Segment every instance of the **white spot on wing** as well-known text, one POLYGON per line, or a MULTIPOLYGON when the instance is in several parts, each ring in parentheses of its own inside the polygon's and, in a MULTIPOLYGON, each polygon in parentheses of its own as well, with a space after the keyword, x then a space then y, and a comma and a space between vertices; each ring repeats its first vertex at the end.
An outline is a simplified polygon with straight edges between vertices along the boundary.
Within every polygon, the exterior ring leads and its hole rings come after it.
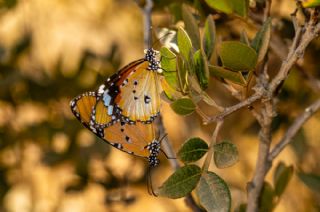
POLYGON ((113 111, 113 106, 111 105, 109 106, 108 107, 108 115, 112 115, 113 111))
POLYGON ((111 101, 111 96, 109 95, 107 91, 105 93, 104 91, 103 99, 105 106, 109 106, 111 101))
POLYGON ((104 92, 105 86, 103 83, 99 88, 98 91, 99 94, 102 94, 104 92))
POLYGON ((93 126, 90 126, 90 130, 91 128, 92 132, 97 133, 96 127, 95 129, 93 126))

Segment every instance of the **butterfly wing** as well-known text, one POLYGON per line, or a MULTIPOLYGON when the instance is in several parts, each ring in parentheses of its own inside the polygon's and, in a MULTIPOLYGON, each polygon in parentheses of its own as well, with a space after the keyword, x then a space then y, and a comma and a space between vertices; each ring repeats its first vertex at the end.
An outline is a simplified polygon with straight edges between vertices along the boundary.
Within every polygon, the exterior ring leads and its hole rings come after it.
POLYGON ((129 124, 122 122, 118 122, 111 126, 104 129, 104 134, 102 139, 106 141, 113 146, 123 151, 137 156, 144 157, 148 158, 150 155, 150 151, 146 148, 151 142, 155 140, 155 135, 154 128, 153 124, 144 124, 140 122, 133 124, 129 124))
POLYGON ((149 157, 150 153, 147 147, 151 142, 155 140, 155 133, 153 124, 146 124, 139 122, 133 124, 129 124, 125 122, 120 122, 120 119, 114 120, 108 113, 108 107, 105 106, 101 98, 97 94, 96 92, 87 92, 77 97, 70 102, 71 108, 73 113, 83 125, 102 139, 113 146, 125 152, 142 157, 149 157))
POLYGON ((70 103, 71 109, 76 118, 85 126, 91 130, 92 131, 96 133, 96 129, 99 128, 108 126, 120 120, 117 117, 112 115, 108 115, 108 112, 109 108, 105 106, 102 100, 97 94, 96 92, 87 92, 85 93, 80 95, 73 99, 70 103))
POLYGON ((158 115, 160 108, 160 90, 157 71, 148 70, 149 64, 148 60, 138 65, 131 71, 123 75, 117 84, 119 88, 119 95, 116 96, 115 101, 116 106, 118 107, 122 115, 127 118, 128 121, 139 121, 149 123, 158 115))
POLYGON ((118 72, 110 77, 104 84, 100 86, 97 92, 103 100, 106 107, 108 107, 108 115, 113 115, 117 116, 120 114, 125 117, 127 122, 133 123, 137 121, 148 123, 152 122, 154 118, 158 115, 160 108, 160 90, 157 72, 149 69, 150 63, 145 59, 141 59, 131 63, 123 68, 118 72))

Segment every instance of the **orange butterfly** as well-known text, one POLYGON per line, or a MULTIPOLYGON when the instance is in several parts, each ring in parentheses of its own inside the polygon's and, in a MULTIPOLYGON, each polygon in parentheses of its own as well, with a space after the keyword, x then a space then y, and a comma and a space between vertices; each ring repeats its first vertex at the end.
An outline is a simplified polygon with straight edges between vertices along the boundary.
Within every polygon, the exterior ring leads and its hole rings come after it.
POLYGON ((159 113, 160 107, 160 91, 158 77, 159 62, 156 57, 158 53, 151 48, 146 51, 145 58, 132 62, 117 73, 108 78, 105 84, 101 85, 97 91, 93 92, 87 92, 76 97, 70 103, 71 109, 76 118, 81 122, 90 130, 101 138, 117 148, 128 153, 148 158, 150 163, 157 165, 157 160, 152 156, 157 156, 160 150, 160 143, 156 141, 153 124, 150 124, 159 113))
MULTIPOLYGON (((160 152, 161 140, 156 139, 154 125, 152 122, 159 113, 160 107, 160 91, 158 71, 160 68, 156 50, 148 49, 145 54, 145 58, 137 60, 131 63, 112 76, 94 92, 87 92, 76 97, 70 103, 71 109, 73 113, 82 124, 105 141, 115 147, 127 153, 146 158, 149 162, 150 167, 158 166, 159 162, 158 156, 160 152)), ((151 192, 155 195, 151 187, 151 192)))
POLYGON ((162 149, 161 151, 161 142, 164 137, 156 139, 154 123, 148 123, 137 122, 133 123, 129 122, 125 122, 125 120, 118 119, 114 119, 109 115, 107 114, 108 106, 103 113, 98 113, 101 115, 97 115, 96 110, 100 110, 102 106, 102 103, 95 92, 87 92, 71 101, 71 108, 73 113, 83 125, 109 144, 124 152, 137 156, 146 158, 149 162, 148 177, 148 192, 156 197, 158 195, 154 193, 151 180, 151 168, 157 166, 160 162, 158 158, 160 151, 169 159, 170 159, 162 149), (99 125, 101 123, 106 123, 106 120, 112 121, 112 125, 107 126, 99 125), (98 125, 92 124, 93 119, 98 125))

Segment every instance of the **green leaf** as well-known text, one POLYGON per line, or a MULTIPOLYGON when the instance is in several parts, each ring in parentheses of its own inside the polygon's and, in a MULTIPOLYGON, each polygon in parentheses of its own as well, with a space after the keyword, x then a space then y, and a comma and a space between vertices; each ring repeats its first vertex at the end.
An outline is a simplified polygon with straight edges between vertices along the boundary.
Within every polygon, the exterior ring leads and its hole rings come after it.
POLYGON ((185 61, 189 61, 189 59, 192 49, 192 45, 191 40, 188 35, 186 31, 181 27, 178 28, 177 39, 177 43, 179 50, 185 61))
POLYGON ((247 15, 249 8, 249 0, 228 0, 228 3, 229 1, 233 10, 233 12, 242 17, 247 17, 247 15))
POLYGON ((202 90, 197 79, 195 79, 195 76, 189 76, 188 80, 190 83, 189 95, 192 98, 193 102, 197 103, 202 100, 203 101, 209 105, 214 107, 221 111, 224 109, 218 105, 206 92, 202 90))
POLYGON ((162 73, 165 78, 165 79, 169 85, 173 88, 177 88, 177 73, 175 72, 164 72, 162 73))
MULTIPOLYGON (((169 84, 166 80, 167 79, 161 79, 161 86, 163 90, 165 95, 169 100, 173 101, 177 99, 182 98, 182 94, 175 89, 177 88, 174 88, 171 86, 169 84)), ((176 73, 174 72, 166 72, 169 73, 176 73)))
POLYGON ((275 193, 277 196, 281 196, 285 189, 292 176, 293 172, 293 166, 287 166, 282 162, 280 162, 276 168, 273 179, 275 188, 275 193))
POLYGON ((275 196, 274 191, 272 187, 268 182, 264 182, 264 183, 259 200, 259 207, 258 211, 261 212, 272 212, 273 209, 275 205, 275 196))
POLYGON ((177 55, 177 71, 177 75, 179 84, 178 88, 179 87, 184 94, 187 91, 188 87, 188 83, 187 79, 188 75, 187 65, 183 59, 181 55, 177 55))
POLYGON ((177 75, 176 71, 177 67, 177 60, 176 56, 170 49, 166 47, 162 47, 160 50, 161 56, 161 67, 164 71, 163 70, 163 75, 165 78, 165 79, 170 86, 175 89, 177 89, 177 75))
POLYGON ((214 9, 216 9, 225 13, 229 14, 233 12, 242 17, 246 17, 249 9, 249 0, 227 0, 229 1, 223 0, 205 0, 205 1, 208 5, 214 9))
POLYGON ((222 142, 214 145, 214 159, 215 163, 218 168, 224 168, 229 167, 235 164, 238 160, 238 151, 236 145, 235 145, 232 143, 225 141, 222 142))
POLYGON ((212 54, 214 51, 215 46, 216 30, 214 21, 211 15, 209 15, 206 20, 204 29, 204 33, 202 41, 204 51, 207 56, 208 61, 211 58, 212 54))
POLYGON ((193 76, 196 70, 195 69, 195 65, 193 55, 194 55, 193 52, 190 52, 190 54, 188 60, 185 64, 186 66, 187 71, 188 69, 189 76, 193 76))
POLYGON ((251 47, 256 51, 258 55, 258 60, 257 58, 258 63, 262 61, 266 54, 269 46, 269 44, 271 33, 271 18, 268 18, 265 22, 262 27, 257 33, 253 40, 252 39, 251 47))
POLYGON ((159 189, 159 195, 162 196, 174 199, 183 197, 190 193, 196 186, 198 184, 201 174, 201 168, 195 165, 187 165, 185 166, 180 168, 173 173, 164 183, 159 189))
POLYGON ((203 101, 209 105, 214 107, 219 108, 216 106, 218 106, 217 104, 206 92, 202 90, 198 81, 195 76, 190 76, 189 75, 188 80, 190 84, 189 89, 189 94, 192 98, 192 100, 196 103, 197 103, 202 100, 203 101))
POLYGON ((166 72, 175 72, 176 70, 176 56, 171 50, 166 47, 162 47, 160 50, 161 58, 161 68, 166 72))
POLYGON ((209 73, 208 64, 205 53, 204 54, 203 50, 199 50, 195 52, 194 57, 194 69, 196 72, 197 77, 201 86, 202 90, 206 89, 208 87, 209 79, 209 73))
POLYGON ((185 28, 192 42, 194 48, 196 49, 200 49, 200 35, 197 22, 193 15, 189 9, 186 5, 183 5, 182 8, 182 14, 183 20, 185 24, 185 28))
POLYGON ((299 174, 298 172, 298 176, 301 181, 307 186, 314 191, 319 192, 320 192, 320 176, 312 173, 304 173, 300 172, 299 174))
POLYGON ((244 78, 241 73, 242 72, 235 71, 237 72, 231 71, 229 70, 218 66, 210 65, 209 64, 209 69, 210 75, 216 77, 220 77, 224 79, 229 80, 234 83, 244 86, 246 85, 246 82, 244 78))
POLYGON ((302 6, 306 8, 308 8, 320 6, 320 0, 306 0, 302 2, 302 6))
POLYGON ((196 137, 194 138, 192 138, 186 141, 181 148, 178 153, 179 158, 185 163, 193 162, 198 160, 208 151, 208 147, 207 143, 200 138, 196 137))
POLYGON ((182 115, 188 115, 192 113, 196 108, 196 106, 191 99, 187 98, 182 98, 177 100, 170 105, 171 107, 177 114, 182 115))
POLYGON ((232 6, 228 1, 224 0, 205 0, 206 3, 212 8, 223 12, 228 14, 232 13, 232 6))
POLYGON ((200 100, 201 102, 202 97, 201 96, 204 91, 201 89, 200 84, 197 77, 193 75, 189 75, 188 78, 188 82, 190 86, 189 85, 189 90, 188 94, 194 103, 197 104, 200 100))
POLYGON ((226 41, 221 44, 220 49, 220 57, 224 67, 236 71, 248 71, 254 69, 256 65, 257 61, 257 55, 254 49, 240 42, 236 41, 226 41))
POLYGON ((197 195, 201 204, 207 211, 222 212, 227 212, 231 210, 231 195, 228 187, 224 180, 214 173, 212 172, 207 172, 202 175, 196 190, 197 195))

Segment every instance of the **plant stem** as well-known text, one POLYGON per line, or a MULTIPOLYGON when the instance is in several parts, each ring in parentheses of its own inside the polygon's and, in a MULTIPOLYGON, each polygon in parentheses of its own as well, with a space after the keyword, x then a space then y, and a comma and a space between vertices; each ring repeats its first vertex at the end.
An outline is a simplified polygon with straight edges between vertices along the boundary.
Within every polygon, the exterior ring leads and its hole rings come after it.
POLYGON ((207 153, 206 159, 202 168, 203 171, 208 171, 210 164, 211 163, 214 150, 214 145, 215 145, 217 141, 217 137, 220 130, 222 126, 223 122, 223 120, 219 120, 218 122, 217 120, 217 124, 215 129, 213 133, 212 139, 209 147, 209 151, 207 153))
POLYGON ((146 49, 151 47, 152 39, 151 41, 152 35, 151 31, 152 25, 152 21, 151 17, 153 5, 153 0, 146 0, 146 2, 144 8, 144 48, 146 49))
POLYGON ((320 99, 319 99, 305 109, 303 113, 298 116, 293 123, 288 129, 283 137, 279 142, 272 150, 269 155, 269 161, 271 161, 275 159, 282 151, 293 139, 294 137, 301 128, 306 121, 308 121, 311 116, 320 110, 320 99))
MULTIPOLYGON (((256 167, 252 181, 248 185, 248 197, 247 212, 257 212, 259 208, 258 200, 259 200, 264 181, 274 159, 278 153, 273 153, 275 156, 269 156, 271 140, 271 123, 275 113, 274 109, 276 101, 276 98, 284 82, 287 78, 293 65, 295 64, 298 59, 302 57, 306 48, 313 39, 317 37, 320 29, 320 24, 315 24, 313 20, 317 20, 319 18, 311 16, 310 20, 303 26, 296 25, 296 33, 289 52, 286 58, 282 63, 277 75, 273 79, 270 84, 264 85, 266 86, 267 94, 263 102, 263 108, 260 113, 262 117, 259 122, 261 126, 259 147, 256 167)), ((293 132, 301 128, 302 124, 300 122, 292 132, 293 132)), ((291 135, 287 138, 292 140, 290 129, 285 133, 291 135)), ((305 120, 314 113, 306 113, 305 120)), ((285 146, 283 142, 284 146, 279 149, 281 151, 285 146)), ((292 20, 296 20, 294 16, 292 20)), ((287 143, 291 141, 286 141, 287 143)))
POLYGON ((249 183, 247 188, 248 192, 248 197, 247 212, 256 212, 258 209, 258 202, 263 185, 264 179, 271 165, 269 162, 268 157, 271 141, 271 126, 273 115, 273 111, 272 100, 268 100, 264 105, 261 113, 262 117, 262 122, 260 122, 261 127, 260 134, 260 139, 258 151, 258 156, 254 175, 253 180, 249 183))
POLYGON ((255 93, 255 94, 251 96, 247 99, 243 101, 238 103, 238 104, 228 107, 225 108, 223 112, 212 117, 208 117, 206 121, 207 121, 207 124, 210 123, 223 119, 227 116, 235 112, 244 107, 249 106, 258 100, 262 98, 263 94, 263 92, 262 90, 255 93))

